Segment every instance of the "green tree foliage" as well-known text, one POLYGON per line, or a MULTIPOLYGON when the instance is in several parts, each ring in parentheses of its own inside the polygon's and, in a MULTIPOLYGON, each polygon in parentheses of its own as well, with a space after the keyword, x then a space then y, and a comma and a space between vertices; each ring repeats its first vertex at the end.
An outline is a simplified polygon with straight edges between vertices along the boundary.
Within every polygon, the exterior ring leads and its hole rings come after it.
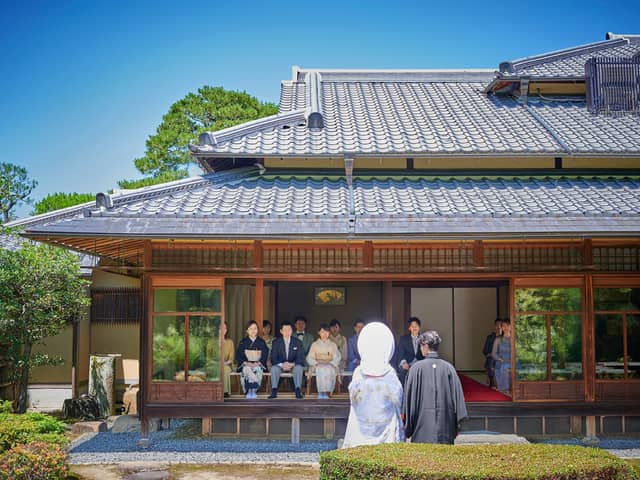
POLYGON ((23 167, 8 163, 0 163, 0 212, 2 215, 2 222, 5 223, 12 219, 12 211, 19 203, 29 203, 29 197, 33 190, 37 185, 37 181, 29 179, 27 170, 23 167))
POLYGON ((16 409, 18 413, 25 412, 27 405, 27 386, 31 367, 58 363, 59 359, 53 358, 46 354, 34 353, 32 348, 47 338, 59 334, 68 323, 78 318, 90 303, 85 291, 89 283, 81 279, 78 258, 71 253, 61 249, 44 245, 25 242, 21 248, 14 251, 0 249, 0 344, 6 345, 6 358, 11 363, 10 378, 15 387, 16 409))
POLYGON ((123 189, 135 189, 178 180, 186 177, 187 173, 186 170, 166 170, 168 171, 163 171, 153 176, 147 177, 141 179, 127 180, 122 180, 118 181, 119 187, 123 189))
POLYGON ((90 193, 68 193, 59 192, 50 194, 41 200, 35 203, 34 208, 33 215, 41 214, 88 202, 95 200, 95 195, 90 193))
MULTIPOLYGON (((195 93, 190 93, 172 105, 154 134, 147 139, 145 156, 135 160, 135 165, 141 173, 149 176, 146 180, 160 182, 167 181, 163 176, 170 172, 177 176, 170 179, 182 178, 187 175, 187 166, 192 160, 188 147, 189 143, 197 142, 199 134, 208 131, 214 131, 230 127, 277 113, 278 107, 274 103, 262 102, 245 92, 230 91, 220 87, 203 86, 195 93)), ((125 180, 119 183, 121 187, 128 188, 132 181, 125 180)))

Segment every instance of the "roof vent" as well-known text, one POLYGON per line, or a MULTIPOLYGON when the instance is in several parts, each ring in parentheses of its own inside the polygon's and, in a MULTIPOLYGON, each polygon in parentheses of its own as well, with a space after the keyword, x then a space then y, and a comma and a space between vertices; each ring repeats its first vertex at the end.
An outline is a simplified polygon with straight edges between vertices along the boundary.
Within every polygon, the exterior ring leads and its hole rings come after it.
POLYGON ((597 114, 610 114, 631 112, 636 114, 640 113, 640 58, 593 57, 586 61, 585 68, 587 105, 590 112, 597 114))
POLYGON ((312 112, 309 116, 307 122, 308 128, 312 130, 316 129, 319 130, 324 128, 324 123, 322 114, 319 112, 312 112))
POLYGON ((96 195, 96 208, 98 208, 102 210, 106 209, 110 209, 113 208, 113 201, 111 197, 108 193, 105 193, 101 192, 96 195))

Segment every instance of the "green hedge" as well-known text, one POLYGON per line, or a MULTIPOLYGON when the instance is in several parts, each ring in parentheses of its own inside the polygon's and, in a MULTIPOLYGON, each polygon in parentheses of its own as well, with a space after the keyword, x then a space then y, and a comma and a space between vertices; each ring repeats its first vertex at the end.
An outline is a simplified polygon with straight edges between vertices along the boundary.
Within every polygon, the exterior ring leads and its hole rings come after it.
POLYGON ((69 442, 65 435, 66 429, 65 424, 46 414, 36 413, 16 414, 0 413, 0 453, 20 444, 26 444, 39 441, 46 442, 52 444, 64 446, 69 442))
POLYGON ((451 480, 459 479, 473 480, 639 480, 631 466, 605 451, 583 447, 533 444, 521 445, 442 445, 395 443, 322 452, 320 458, 320 479, 325 480, 451 480))
POLYGON ((36 442, 26 445, 18 445, 1 454, 0 455, 0 480, 68 480, 70 473, 69 468, 66 462, 66 453, 64 447, 43 442, 36 442))

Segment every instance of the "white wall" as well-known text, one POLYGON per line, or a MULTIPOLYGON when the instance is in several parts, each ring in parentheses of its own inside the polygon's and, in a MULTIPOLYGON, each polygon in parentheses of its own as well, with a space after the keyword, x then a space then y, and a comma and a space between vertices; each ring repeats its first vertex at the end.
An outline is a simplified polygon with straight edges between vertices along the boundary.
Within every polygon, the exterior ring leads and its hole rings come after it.
POLYGON ((411 315, 420 318, 422 325, 422 331, 427 330, 437 330, 442 339, 439 352, 441 357, 450 362, 454 362, 453 350, 453 310, 452 306, 453 298, 453 289, 449 288, 411 288, 411 315))
POLYGON ((482 354, 482 349, 486 336, 492 331, 497 312, 497 288, 411 288, 411 315, 419 317, 422 322, 422 330, 437 330, 443 339, 440 348, 440 354, 444 359, 453 363, 458 370, 484 370, 484 358, 482 354))

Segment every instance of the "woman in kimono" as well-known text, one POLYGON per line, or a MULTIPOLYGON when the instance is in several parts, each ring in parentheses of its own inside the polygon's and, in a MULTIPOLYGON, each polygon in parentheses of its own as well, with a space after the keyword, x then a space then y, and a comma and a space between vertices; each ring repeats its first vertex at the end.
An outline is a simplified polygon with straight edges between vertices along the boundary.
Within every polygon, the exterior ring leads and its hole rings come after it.
POLYGON ((492 357, 495 362, 495 377, 498 391, 506 393, 510 392, 511 388, 511 327, 509 319, 502 319, 502 335, 497 337, 494 342, 492 352, 492 357))
POLYGON ((266 367, 269 350, 264 340, 258 336, 258 328, 256 320, 250 320, 247 324, 247 336, 240 341, 236 353, 236 361, 238 365, 238 370, 241 374, 241 386, 246 395, 246 399, 256 399, 258 390, 261 384, 264 371, 266 367))
POLYGON ((393 335, 387 326, 379 322, 366 324, 359 335, 357 345, 361 360, 359 365, 353 373, 352 380, 349 386, 349 392, 351 404, 348 421, 342 448, 384 443, 403 442, 405 437, 401 417, 403 394, 402 386, 393 367, 389 363, 393 357, 395 343, 393 335))
POLYGON ((310 373, 315 373, 318 392, 318 399, 328 399, 330 394, 335 389, 336 376, 339 372, 339 364, 341 360, 341 355, 336 344, 329 339, 330 330, 327 324, 322 324, 319 329, 318 333, 320 338, 313 342, 308 353, 306 360, 310 368, 310 373))
POLYGON ((230 397, 230 375, 233 367, 234 357, 234 343, 232 339, 227 338, 227 324, 223 321, 220 327, 220 333, 223 339, 222 346, 222 352, 224 367, 224 397, 230 397))

